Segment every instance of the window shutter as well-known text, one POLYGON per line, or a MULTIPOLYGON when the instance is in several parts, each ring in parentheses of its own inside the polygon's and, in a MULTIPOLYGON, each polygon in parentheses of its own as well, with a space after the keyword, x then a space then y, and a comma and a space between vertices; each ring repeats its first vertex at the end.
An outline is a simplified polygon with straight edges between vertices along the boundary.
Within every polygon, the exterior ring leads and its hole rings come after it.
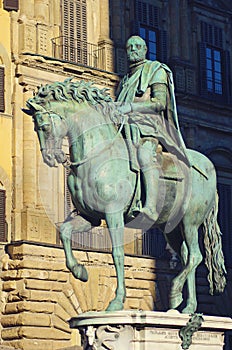
POLYGON ((64 59, 84 64, 87 64, 87 17, 86 0, 62 0, 63 18, 62 24, 63 44, 64 48, 63 53, 64 59))
POLYGON ((186 88, 185 83, 185 72, 184 68, 180 66, 176 66, 175 69, 175 84, 176 90, 180 92, 184 92, 186 88))
POLYGON ((19 7, 18 0, 4 0, 4 9, 8 11, 15 10, 13 11, 18 11, 19 7))
POLYGON ((122 75, 126 74, 127 62, 127 58, 126 54, 125 49, 119 47, 115 49, 116 63, 116 73, 122 75))
POLYGON ((201 96, 206 97, 208 96, 207 86, 206 67, 206 44, 204 43, 199 43, 199 68, 200 66, 199 73, 200 73, 199 76, 200 92, 201 96))
POLYGON ((158 28, 159 17, 158 14, 158 8, 153 5, 142 1, 138 1, 136 5, 136 10, 138 17, 140 23, 146 26, 149 26, 154 28, 158 28))
POLYGON ((5 215, 6 215, 5 211, 6 205, 6 194, 5 190, 0 190, 0 240, 1 242, 5 242, 7 240, 6 223, 6 219, 5 215))
POLYGON ((167 63, 167 31, 163 30, 162 29, 159 33, 159 42, 160 42, 159 46, 158 59, 163 63, 167 63))
POLYGON ((80 46, 78 50, 79 57, 78 58, 79 62, 83 64, 87 64, 87 17, 86 4, 86 0, 78 0, 76 4, 76 28, 77 38, 80 46))
POLYGON ((229 103, 232 103, 231 88, 231 67, 230 53, 229 51, 225 51, 224 54, 224 60, 223 69, 224 85, 224 89, 227 101, 225 102, 229 103))
POLYGON ((214 45, 221 48, 223 47, 223 40, 222 29, 217 27, 214 27, 214 45))
POLYGON ((188 93, 195 94, 196 92, 195 74, 195 73, 196 72, 190 69, 186 69, 186 92, 188 93))
POLYGON ((223 47, 223 36, 221 27, 213 26, 210 24, 202 21, 201 24, 201 41, 208 44, 221 48, 223 47))
POLYGON ((0 65, 0 112, 4 112, 5 110, 5 101, 4 97, 5 93, 4 94, 5 88, 5 71, 4 67, 1 67, 0 65))

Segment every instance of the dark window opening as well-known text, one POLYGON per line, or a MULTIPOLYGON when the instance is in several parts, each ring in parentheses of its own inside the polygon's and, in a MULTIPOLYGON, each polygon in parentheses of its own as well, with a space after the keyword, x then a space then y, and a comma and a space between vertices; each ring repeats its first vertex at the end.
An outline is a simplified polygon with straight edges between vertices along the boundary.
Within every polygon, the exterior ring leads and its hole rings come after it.
POLYGON ((207 47, 206 48, 206 72, 207 86, 207 90, 213 93, 217 94, 222 95, 222 56, 220 51, 213 48, 207 47))
POLYGON ((156 60, 157 58, 157 38, 158 36, 156 31, 151 29, 140 26, 139 30, 139 34, 145 41, 147 45, 148 50, 147 53, 147 58, 151 60, 156 60))
POLYGON ((222 28, 215 26, 205 22, 201 22, 200 32, 201 40, 199 44, 199 76, 200 94, 201 96, 209 99, 213 99, 217 102, 222 103, 231 103, 230 70, 230 58, 229 51, 223 50, 223 32, 222 28))
POLYGON ((17 0, 4 0, 4 9, 8 11, 10 11, 15 10, 13 11, 18 11, 19 7, 19 1, 17 0))

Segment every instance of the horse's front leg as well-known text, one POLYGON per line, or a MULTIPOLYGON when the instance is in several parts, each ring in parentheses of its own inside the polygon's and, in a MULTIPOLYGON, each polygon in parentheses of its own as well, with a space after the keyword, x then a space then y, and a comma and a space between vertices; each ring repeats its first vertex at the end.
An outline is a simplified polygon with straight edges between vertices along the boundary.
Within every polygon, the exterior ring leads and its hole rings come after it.
POLYGON ((106 222, 110 233, 112 244, 112 254, 115 266, 117 279, 117 285, 115 293, 115 297, 109 304, 106 310, 109 311, 113 311, 122 310, 123 306, 126 296, 126 292, 124 278, 124 226, 123 213, 106 213, 106 222))
POLYGON ((73 275, 74 277, 84 282, 88 281, 88 274, 86 269, 83 265, 79 264, 73 254, 72 248, 71 239, 72 234, 74 231, 83 232, 87 231, 91 229, 91 223, 86 220, 79 215, 69 220, 64 222, 60 227, 60 237, 63 244, 66 260, 66 265, 67 267, 73 275))

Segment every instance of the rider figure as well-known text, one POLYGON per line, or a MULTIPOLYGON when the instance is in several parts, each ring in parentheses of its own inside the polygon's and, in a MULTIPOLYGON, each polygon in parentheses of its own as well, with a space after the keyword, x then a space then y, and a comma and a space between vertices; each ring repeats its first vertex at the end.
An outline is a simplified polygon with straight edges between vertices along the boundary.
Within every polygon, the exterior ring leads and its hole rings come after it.
POLYGON ((157 137, 157 117, 161 120, 163 135, 164 146, 171 148, 183 159, 188 162, 185 152, 185 146, 180 132, 175 102, 174 88, 171 70, 166 65, 156 61, 151 61, 146 59, 147 47, 145 42, 140 36, 133 36, 128 39, 126 47, 129 64, 129 72, 122 79, 116 93, 116 101, 122 102, 118 109, 122 113, 129 113, 130 126, 133 142, 137 148, 138 161, 142 172, 146 194, 146 200, 145 205, 140 211, 155 221, 158 217, 157 208, 157 197, 159 173, 159 167, 156 161, 157 137), (143 113, 143 118, 141 118, 141 113, 143 113))

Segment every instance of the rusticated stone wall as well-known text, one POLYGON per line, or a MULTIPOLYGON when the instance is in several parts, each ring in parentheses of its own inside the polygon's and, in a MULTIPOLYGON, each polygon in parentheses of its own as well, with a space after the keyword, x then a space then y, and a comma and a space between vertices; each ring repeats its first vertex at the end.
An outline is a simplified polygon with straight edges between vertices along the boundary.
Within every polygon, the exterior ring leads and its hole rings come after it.
MULTIPOLYGON (((89 275, 89 281, 85 283, 75 280, 66 268, 63 249, 58 247, 37 245, 35 243, 20 242, 6 246, 8 254, 3 257, 2 274, 2 299, 3 303, 2 330, 2 340, 5 345, 27 350, 64 349, 76 345, 80 345, 80 336, 69 328, 68 319, 88 310, 104 310, 113 297, 116 284, 115 271, 111 254, 85 251, 75 251, 75 255, 81 263, 86 265, 89 275)), ((125 268, 127 295, 124 309, 134 309, 153 310, 155 298, 155 264, 153 259, 139 258, 134 258, 127 256, 125 260, 125 268)))

